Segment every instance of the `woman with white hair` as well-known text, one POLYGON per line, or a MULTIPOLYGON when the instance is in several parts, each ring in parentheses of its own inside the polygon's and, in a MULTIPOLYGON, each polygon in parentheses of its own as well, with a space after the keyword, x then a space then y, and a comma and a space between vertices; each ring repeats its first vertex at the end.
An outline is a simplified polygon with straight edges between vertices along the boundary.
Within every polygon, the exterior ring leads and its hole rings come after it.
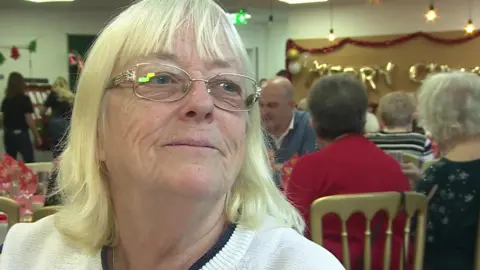
POLYGON ((450 72, 437 74, 427 78, 420 89, 419 102, 419 109, 420 119, 425 127, 442 146, 445 155, 425 172, 423 179, 417 183, 417 191, 427 194, 435 192, 430 201, 428 208, 428 215, 427 239, 425 253, 425 270, 474 269, 475 250, 478 245, 476 239, 479 216, 480 192, 480 77, 472 73, 460 72, 450 72))
POLYGON ((262 132, 259 108, 256 103, 261 91, 252 78, 245 49, 240 37, 224 11, 212 0, 144 0, 133 5, 112 21, 99 36, 90 52, 78 85, 67 147, 61 157, 59 177, 65 204, 60 213, 31 224, 17 224, 8 233, 2 256, 2 269, 115 269, 132 269, 136 270, 171 269, 345 269, 328 251, 302 237, 304 223, 295 209, 281 194, 273 183, 262 132))

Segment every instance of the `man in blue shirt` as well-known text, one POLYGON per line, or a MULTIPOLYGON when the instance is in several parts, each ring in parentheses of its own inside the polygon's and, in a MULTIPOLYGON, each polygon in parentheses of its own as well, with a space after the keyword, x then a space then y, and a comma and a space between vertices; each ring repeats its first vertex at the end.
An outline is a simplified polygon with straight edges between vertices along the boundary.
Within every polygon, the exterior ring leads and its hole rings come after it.
POLYGON ((267 134, 268 146, 275 154, 276 169, 279 170, 284 162, 287 161, 296 154, 300 156, 310 152, 314 152, 317 148, 315 132, 310 125, 310 119, 308 113, 295 110, 295 103, 293 99, 294 93, 294 88, 292 84, 288 79, 281 77, 276 77, 267 81, 262 90, 262 95, 259 102, 262 114, 263 124, 265 130, 267 134))

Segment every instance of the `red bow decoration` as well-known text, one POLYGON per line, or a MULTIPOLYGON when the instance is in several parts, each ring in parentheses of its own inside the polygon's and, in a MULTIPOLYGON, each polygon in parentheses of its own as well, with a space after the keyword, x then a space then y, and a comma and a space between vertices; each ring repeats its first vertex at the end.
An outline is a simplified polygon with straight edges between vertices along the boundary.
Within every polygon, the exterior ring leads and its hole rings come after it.
POLYGON ((20 53, 18 48, 14 46, 14 47, 11 48, 11 58, 15 60, 16 60, 20 57, 20 53))

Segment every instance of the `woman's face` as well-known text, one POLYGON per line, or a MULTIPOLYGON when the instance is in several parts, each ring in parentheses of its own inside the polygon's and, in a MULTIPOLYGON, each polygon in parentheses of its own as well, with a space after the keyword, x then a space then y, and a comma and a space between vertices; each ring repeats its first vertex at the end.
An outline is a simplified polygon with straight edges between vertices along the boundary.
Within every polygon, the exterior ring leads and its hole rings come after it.
MULTIPOLYGON (((244 159, 246 132, 246 113, 226 111, 215 107, 212 97, 207 91, 205 83, 201 81, 194 81, 191 85, 190 91, 180 100, 168 103, 149 101, 136 97, 131 88, 117 88, 109 90, 106 95, 106 113, 101 134, 100 147, 100 157, 106 164, 112 188, 126 191, 135 190, 154 193, 158 191, 191 197, 222 196, 230 189, 240 170, 244 159)), ((154 57, 140 61, 174 65, 188 72, 193 79, 208 78, 219 73, 243 73, 235 67, 237 63, 233 62, 228 66, 223 62, 206 62, 200 59, 193 35, 187 35, 176 40, 175 55, 166 56, 161 59, 154 57)), ((224 51, 228 59, 235 59, 226 45, 224 51)), ((139 62, 133 62, 132 67, 139 62)))

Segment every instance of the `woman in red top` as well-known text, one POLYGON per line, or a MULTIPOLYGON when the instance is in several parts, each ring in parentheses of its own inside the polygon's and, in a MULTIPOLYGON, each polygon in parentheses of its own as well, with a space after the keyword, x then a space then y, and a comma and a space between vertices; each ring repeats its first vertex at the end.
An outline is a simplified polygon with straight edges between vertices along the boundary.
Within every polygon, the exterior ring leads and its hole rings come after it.
MULTIPOLYGON (((312 202, 318 198, 332 195, 396 191, 409 191, 409 184, 407 178, 403 175, 398 162, 364 137, 364 127, 368 101, 367 92, 363 84, 351 76, 343 75, 333 75, 320 79, 309 92, 308 105, 313 125, 323 150, 302 157, 293 170, 287 192, 287 196, 299 210, 308 224, 310 223, 309 210, 312 202)), ((360 214, 354 214, 347 223, 351 264, 355 270, 363 254, 365 223, 365 218, 360 214)), ((341 222, 333 213, 323 219, 324 247, 333 253, 338 259, 342 260, 342 252, 340 239, 341 233, 341 222)), ((379 230, 372 248, 372 270, 382 269, 386 219, 384 213, 379 213, 372 223, 374 229, 380 221, 383 227, 379 230)), ((402 242, 403 219, 395 219, 392 253, 393 260, 391 269, 397 269, 399 262, 400 249, 402 242)))

